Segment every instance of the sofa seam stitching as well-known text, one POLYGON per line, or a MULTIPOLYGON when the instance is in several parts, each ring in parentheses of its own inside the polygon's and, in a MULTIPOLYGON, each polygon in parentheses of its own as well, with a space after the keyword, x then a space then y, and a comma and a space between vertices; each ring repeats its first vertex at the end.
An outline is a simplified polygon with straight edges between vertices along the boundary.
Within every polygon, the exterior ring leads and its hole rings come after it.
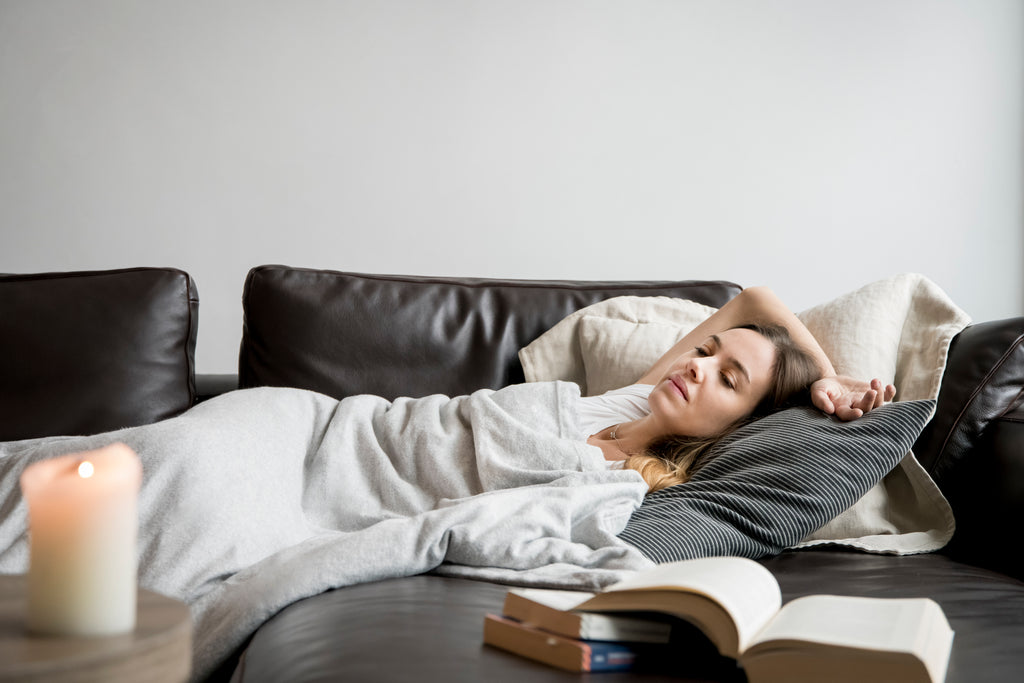
MULTIPOLYGON (((466 280, 478 279, 489 281, 477 283, 463 282, 456 278, 450 278, 431 276, 421 276, 422 280, 411 276, 375 274, 305 268, 295 268, 281 265, 280 268, 292 271, 338 275, 369 280, 398 282, 414 284, 433 284, 472 288, 501 287, 553 289, 561 289, 577 291, 598 290, 662 289, 675 287, 689 289, 717 285, 732 289, 743 290, 742 286, 734 282, 723 280, 704 280, 644 282, 616 284, 612 282, 605 284, 597 281, 593 287, 581 288, 568 281, 551 280, 541 284, 531 280, 501 279, 502 278, 465 277, 466 280)), ((261 266, 253 270, 265 269, 270 271, 278 266, 261 266)), ((581 284, 589 284, 589 281, 580 281, 581 284)))
MULTIPOLYGON (((990 383, 992 378, 1001 367, 1005 365, 1010 356, 1014 354, 1024 340, 1024 335, 1019 335, 1012 344, 985 376, 983 380, 971 395, 947 432, 946 436, 943 441, 942 446, 937 450, 940 454, 946 449, 953 434, 963 421, 964 417, 985 387, 990 383)), ((1003 410, 995 420, 1002 416, 1007 411, 1003 410)))

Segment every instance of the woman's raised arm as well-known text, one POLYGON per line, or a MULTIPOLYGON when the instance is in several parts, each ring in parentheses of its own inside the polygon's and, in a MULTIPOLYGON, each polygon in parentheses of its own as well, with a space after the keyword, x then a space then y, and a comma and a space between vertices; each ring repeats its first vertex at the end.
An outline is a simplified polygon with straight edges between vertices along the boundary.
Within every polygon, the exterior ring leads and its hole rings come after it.
POLYGON ((637 382, 645 384, 656 384, 679 355, 705 342, 710 336, 747 323, 772 323, 784 326, 794 341, 812 355, 821 370, 821 378, 811 386, 811 395, 814 405, 823 411, 845 420, 853 419, 893 398, 896 389, 891 385, 883 386, 879 380, 864 381, 849 377, 838 376, 831 362, 814 337, 791 310, 769 288, 760 286, 745 289, 687 334, 657 361, 637 382))

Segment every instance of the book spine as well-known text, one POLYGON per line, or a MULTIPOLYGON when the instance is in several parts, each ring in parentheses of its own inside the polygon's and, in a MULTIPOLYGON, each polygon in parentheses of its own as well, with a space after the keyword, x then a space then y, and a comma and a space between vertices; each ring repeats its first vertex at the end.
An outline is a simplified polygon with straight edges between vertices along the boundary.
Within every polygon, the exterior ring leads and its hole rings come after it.
POLYGON ((626 671, 632 669, 636 661, 636 653, 633 649, 623 645, 605 642, 583 642, 584 660, 583 671, 590 672, 626 671))
POLYGON ((574 672, 594 672, 627 671, 633 668, 637 657, 635 646, 612 642, 588 641, 569 638, 546 632, 507 618, 488 614, 485 619, 483 639, 485 643, 529 659, 574 672))

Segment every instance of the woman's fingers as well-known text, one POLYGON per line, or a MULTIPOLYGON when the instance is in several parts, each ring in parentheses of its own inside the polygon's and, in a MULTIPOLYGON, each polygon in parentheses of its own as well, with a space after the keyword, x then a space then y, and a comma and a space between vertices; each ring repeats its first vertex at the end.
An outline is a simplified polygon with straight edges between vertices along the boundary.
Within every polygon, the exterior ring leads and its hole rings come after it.
POLYGON ((827 414, 832 414, 835 410, 835 405, 825 391, 817 391, 812 393, 812 402, 815 407, 827 414))
POLYGON ((880 407, 886 403, 892 401, 897 390, 893 384, 888 384, 883 386, 880 379, 875 378, 871 380, 870 384, 871 390, 876 392, 873 403, 872 408, 876 408, 880 407))
POLYGON ((827 414, 833 414, 836 409, 836 404, 835 399, 839 396, 834 387, 831 386, 829 380, 824 379, 816 381, 812 386, 811 391, 811 399, 813 405, 827 414))
POLYGON ((872 408, 876 408, 882 406, 884 402, 884 394, 881 380, 874 378, 870 384, 871 388, 875 393, 872 408))
POLYGON ((835 414, 841 421, 850 421, 859 418, 864 414, 862 409, 851 406, 842 405, 837 407, 835 414))
POLYGON ((876 389, 872 388, 865 392, 859 403, 858 407, 865 413, 877 406, 876 399, 880 393, 876 389))
POLYGON ((880 379, 875 378, 867 382, 854 380, 850 378, 832 378, 820 380, 812 386, 811 397, 814 405, 827 414, 833 414, 841 420, 846 421, 857 419, 866 413, 894 399, 896 391, 894 384, 883 384, 880 379))

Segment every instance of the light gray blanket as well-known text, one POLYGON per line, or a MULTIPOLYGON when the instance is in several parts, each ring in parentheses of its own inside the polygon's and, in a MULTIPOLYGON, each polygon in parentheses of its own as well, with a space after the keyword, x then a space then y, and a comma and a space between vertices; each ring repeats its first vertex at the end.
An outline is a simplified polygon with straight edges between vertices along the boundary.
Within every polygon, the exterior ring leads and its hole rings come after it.
POLYGON ((291 389, 256 389, 233 392, 200 405, 176 419, 92 437, 66 437, 0 443, 0 574, 28 571, 27 518, 17 479, 26 465, 41 459, 124 441, 141 456, 144 474, 140 500, 139 585, 189 603, 194 619, 194 678, 204 678, 263 622, 288 604, 331 588, 430 571, 529 585, 562 586, 596 589, 653 563, 616 537, 648 488, 634 471, 608 470, 600 450, 586 445, 575 415, 579 389, 572 383, 544 382, 450 398, 443 396, 388 401, 372 396, 351 397, 340 402, 316 393, 291 389))

